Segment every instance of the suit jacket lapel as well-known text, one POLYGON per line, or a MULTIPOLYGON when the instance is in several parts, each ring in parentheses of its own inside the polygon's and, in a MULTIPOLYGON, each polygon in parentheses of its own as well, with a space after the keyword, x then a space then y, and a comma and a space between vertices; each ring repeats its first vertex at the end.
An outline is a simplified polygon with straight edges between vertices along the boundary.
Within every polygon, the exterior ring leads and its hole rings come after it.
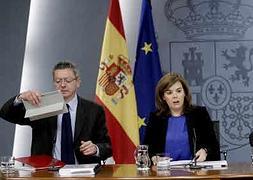
POLYGON ((86 111, 87 107, 85 107, 85 102, 78 97, 77 113, 76 114, 75 130, 74 135, 74 144, 76 143, 77 139, 77 138, 79 135, 81 131, 85 126, 84 125, 85 121, 83 120, 86 119, 86 111))
POLYGON ((57 134, 57 116, 55 116, 47 118, 49 119, 48 122, 50 123, 51 133, 51 138, 53 139, 49 139, 50 142, 55 143, 56 142, 57 134))
POLYGON ((194 151, 194 147, 193 149, 195 143, 196 143, 194 139, 194 136, 193 129, 195 129, 195 126, 193 121, 194 119, 192 112, 192 110, 188 111, 190 112, 185 113, 186 122, 188 130, 188 134, 189 134, 188 138, 190 146, 190 149, 193 154, 195 153, 194 151))

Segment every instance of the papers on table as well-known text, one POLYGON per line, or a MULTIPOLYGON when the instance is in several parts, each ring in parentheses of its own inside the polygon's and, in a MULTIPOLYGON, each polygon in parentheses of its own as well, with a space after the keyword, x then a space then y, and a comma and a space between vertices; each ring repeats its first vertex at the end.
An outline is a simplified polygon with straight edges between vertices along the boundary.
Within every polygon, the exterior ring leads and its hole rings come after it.
POLYGON ((21 162, 17 161, 15 161, 15 165, 14 166, 15 170, 22 171, 27 171, 34 172, 36 169, 33 167, 29 165, 27 165, 21 162))
POLYGON ((84 164, 68 165, 68 164, 66 165, 62 168, 59 171, 60 176, 95 176, 95 175, 98 171, 100 169, 101 165, 97 163, 93 163, 95 164, 84 164))
POLYGON ((197 165, 203 166, 209 168, 225 168, 229 165, 228 164, 226 160, 222 160, 218 161, 211 161, 197 162, 197 165))
MULTIPOLYGON (((202 167, 204 168, 213 169, 211 168, 216 169, 220 169, 227 168, 228 164, 226 160, 221 160, 219 161, 209 161, 197 162, 197 165, 202 167)), ((190 160, 181 160, 179 161, 172 161, 170 162, 171 168, 178 168, 183 167, 183 168, 187 166, 187 165, 191 165, 189 164, 193 162, 190 160)))
POLYGON ((26 118, 30 118, 31 121, 40 119, 57 115, 63 113, 67 112, 67 108, 63 97, 61 93, 58 91, 54 91, 50 92, 42 94, 40 106, 35 106, 31 104, 26 101, 23 101, 26 110, 25 117, 26 118))

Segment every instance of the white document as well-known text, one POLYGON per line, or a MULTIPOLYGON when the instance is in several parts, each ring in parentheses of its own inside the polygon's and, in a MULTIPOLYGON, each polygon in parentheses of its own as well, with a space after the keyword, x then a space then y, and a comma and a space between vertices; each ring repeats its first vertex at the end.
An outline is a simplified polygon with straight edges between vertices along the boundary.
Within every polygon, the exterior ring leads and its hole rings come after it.
MULTIPOLYGON (((209 161, 197 162, 197 165, 201 166, 208 168, 225 168, 229 165, 228 164, 226 160, 222 160, 218 161, 209 161)), ((171 161, 170 164, 172 168, 174 167, 176 168, 181 166, 184 167, 189 164, 192 163, 192 160, 181 160, 179 161, 171 161)))
POLYGON ((204 166, 204 167, 217 168, 224 168, 228 166, 228 164, 226 160, 221 160, 219 161, 209 161, 197 162, 197 165, 204 166))
POLYGON ((59 171, 60 176, 95 176, 96 172, 98 171, 101 166, 100 164, 96 163, 92 164, 82 164, 68 165, 68 164, 61 168, 59 171))
POLYGON ((51 92, 50 92, 42 94, 41 101, 40 105, 36 106, 35 106, 31 104, 26 101, 23 101, 26 110, 25 117, 26 118, 30 118, 31 121, 40 119, 57 115, 68 111, 64 99, 62 95, 59 91, 53 91, 51 92))
MULTIPOLYGON (((20 171, 27 171, 34 172, 37 170, 35 168, 29 165, 23 163, 16 160, 15 161, 15 165, 14 166, 15 170, 20 171)), ((19 173, 20 175, 20 172, 19 173)))

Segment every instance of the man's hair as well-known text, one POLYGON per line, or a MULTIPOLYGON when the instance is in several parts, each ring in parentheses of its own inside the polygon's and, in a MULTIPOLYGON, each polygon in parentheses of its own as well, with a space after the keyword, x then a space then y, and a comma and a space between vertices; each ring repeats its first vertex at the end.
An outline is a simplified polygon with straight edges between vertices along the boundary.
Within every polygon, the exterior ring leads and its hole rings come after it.
POLYGON ((52 74, 53 72, 53 78, 54 76, 54 72, 57 70, 68 69, 72 69, 73 73, 74 73, 75 77, 80 78, 78 69, 76 67, 73 63, 66 61, 62 61, 58 63, 54 66, 53 70, 52 74))

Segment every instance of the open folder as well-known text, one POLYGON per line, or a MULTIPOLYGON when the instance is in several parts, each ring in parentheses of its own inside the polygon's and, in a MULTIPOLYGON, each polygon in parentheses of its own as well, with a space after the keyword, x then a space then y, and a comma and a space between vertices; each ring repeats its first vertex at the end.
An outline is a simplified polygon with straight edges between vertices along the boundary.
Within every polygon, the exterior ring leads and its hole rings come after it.
MULTIPOLYGON (((34 156, 21 157, 14 159, 17 161, 23 163, 23 166, 31 166, 29 167, 34 169, 32 170, 40 170, 49 169, 53 167, 56 168, 60 168, 64 166, 66 164, 61 161, 54 158, 48 155, 32 155, 34 156)), ((21 167, 20 169, 22 169, 21 167)))
POLYGON ((26 118, 30 118, 31 121, 40 119, 57 115, 68 111, 67 108, 66 104, 62 95, 59 91, 53 91, 51 92, 43 93, 41 99, 41 103, 38 105, 33 105, 27 102, 28 101, 23 101, 26 110, 25 117, 26 118))

